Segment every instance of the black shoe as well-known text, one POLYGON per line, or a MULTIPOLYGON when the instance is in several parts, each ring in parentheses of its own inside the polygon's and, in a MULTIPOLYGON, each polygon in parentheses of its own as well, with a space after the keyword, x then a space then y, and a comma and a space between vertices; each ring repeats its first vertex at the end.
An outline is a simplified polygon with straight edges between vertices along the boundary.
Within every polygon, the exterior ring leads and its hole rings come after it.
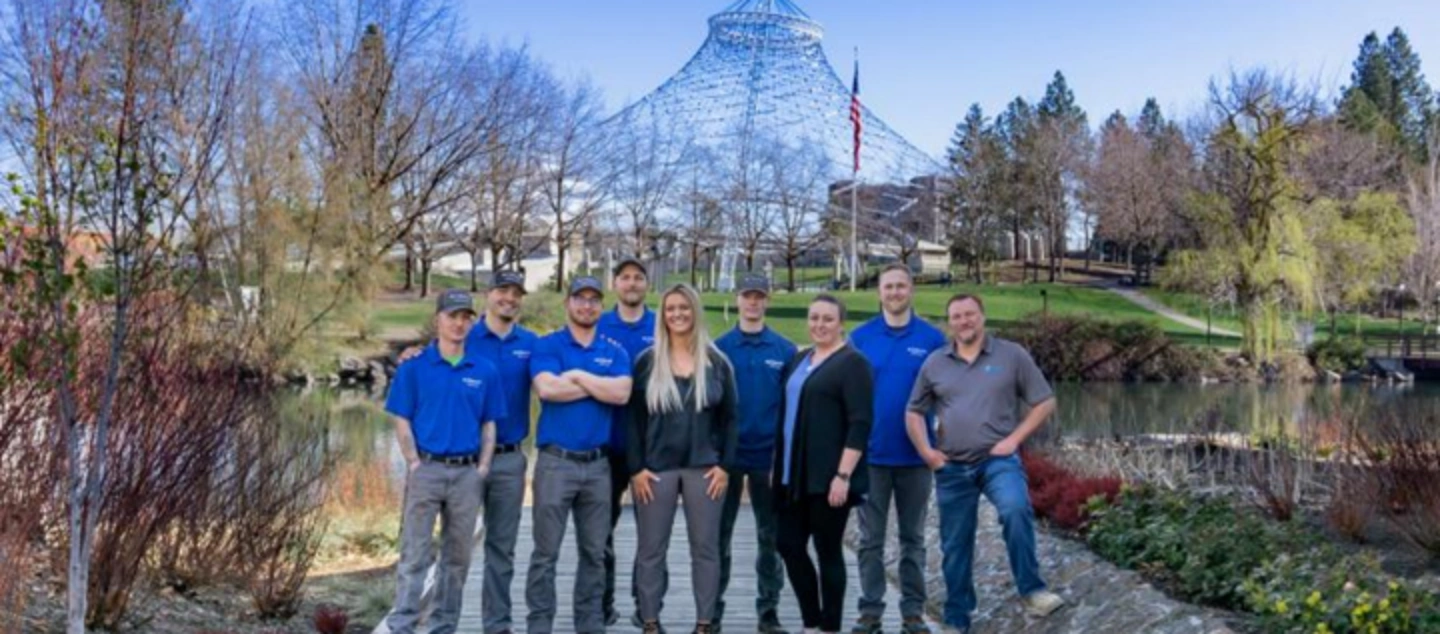
POLYGON ((618 613, 612 610, 606 610, 604 616, 604 620, 607 627, 613 626, 617 624, 619 619, 618 613))
POLYGON ((882 634, 881 621, 879 617, 867 615, 861 615, 851 630, 851 634, 882 634))
POLYGON ((658 621, 642 622, 641 628, 642 634, 663 634, 663 629, 658 621))
POLYGON ((695 627, 692 631, 692 634, 718 634, 718 627, 717 629, 713 623, 697 623, 695 627))
POLYGON ((781 624, 778 618, 774 612, 767 612, 760 617, 757 629, 757 634, 790 634, 781 624))

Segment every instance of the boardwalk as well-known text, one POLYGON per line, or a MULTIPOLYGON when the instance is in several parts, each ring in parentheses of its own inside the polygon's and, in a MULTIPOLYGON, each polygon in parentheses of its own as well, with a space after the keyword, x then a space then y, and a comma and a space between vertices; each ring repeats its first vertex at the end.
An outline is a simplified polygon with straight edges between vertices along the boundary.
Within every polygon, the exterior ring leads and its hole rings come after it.
MULTIPOLYGON (((757 622, 754 607, 756 580, 753 563, 757 546, 752 513, 748 507, 741 509, 732 548, 735 564, 729 589, 724 629, 729 634, 755 633, 757 622)), ((685 534, 684 511, 678 513, 669 554, 670 584, 661 621, 671 634, 685 634, 691 630, 695 621, 694 600, 691 592, 689 555, 685 534)), ((617 632, 639 632, 628 621, 634 607, 628 593, 631 582, 630 574, 636 546, 636 531, 631 511, 627 506, 617 530, 616 538, 620 563, 617 606, 624 618, 609 630, 617 632)), ((558 613, 555 623, 556 633, 574 632, 571 590, 574 580, 576 557, 572 524, 569 528, 559 561, 557 576, 558 613)), ((525 607, 524 594, 531 548, 531 514, 528 506, 524 509, 517 549, 517 569, 512 591, 516 632, 525 632, 525 607)), ((477 552, 465 592, 466 599, 460 622, 460 632, 483 632, 479 599, 483 553, 477 552)), ((798 606, 787 583, 781 594, 780 615, 782 623, 794 634, 800 633, 801 623, 798 606)), ((846 549, 849 574, 844 629, 848 631, 855 618, 855 599, 858 594, 854 553, 846 549)), ((899 633, 898 590, 892 587, 887 598, 889 609, 885 625, 885 632, 899 633)))

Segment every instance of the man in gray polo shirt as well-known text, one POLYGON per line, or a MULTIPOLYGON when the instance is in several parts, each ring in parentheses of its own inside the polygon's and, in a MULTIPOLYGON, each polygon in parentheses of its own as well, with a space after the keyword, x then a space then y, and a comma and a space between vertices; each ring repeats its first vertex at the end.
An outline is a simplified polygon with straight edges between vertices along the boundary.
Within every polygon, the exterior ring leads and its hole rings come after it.
POLYGON ((979 297, 960 293, 947 303, 947 320, 953 343, 932 353, 923 364, 911 393, 906 420, 909 437, 935 475, 937 504, 941 525, 942 568, 948 593, 942 616, 946 627, 967 631, 976 602, 972 573, 979 496, 983 494, 997 508, 1014 580, 1028 613, 1042 618, 1064 605, 1061 597, 1049 591, 1040 575, 1035 546, 1033 513, 1018 449, 1056 409, 1052 389, 1030 355, 1018 344, 986 335, 983 303, 979 297), (925 415, 934 413, 936 446, 932 447, 927 433, 925 415), (1021 405, 1029 408, 1021 418, 1021 405))

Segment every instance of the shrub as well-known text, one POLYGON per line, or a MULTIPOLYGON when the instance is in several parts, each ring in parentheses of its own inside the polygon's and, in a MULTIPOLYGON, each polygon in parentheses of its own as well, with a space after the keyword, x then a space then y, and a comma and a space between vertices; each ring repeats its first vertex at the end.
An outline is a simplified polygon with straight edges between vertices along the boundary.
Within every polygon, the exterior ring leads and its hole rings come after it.
POLYGON ((1111 505, 1095 499, 1086 539, 1094 551, 1114 563, 1143 571, 1186 600, 1260 615, 1264 631, 1411 633, 1440 631, 1440 610, 1435 597, 1404 582, 1387 577, 1373 558, 1345 556, 1299 524, 1274 522, 1250 506, 1237 507, 1222 499, 1148 487, 1127 488, 1111 505))
POLYGON ((350 621, 348 614, 341 608, 329 605, 322 605, 317 607, 312 618, 312 625, 319 634, 344 634, 350 621))
POLYGON ((1366 357, 1364 344, 1359 339, 1342 337, 1334 339, 1322 339, 1314 341, 1306 351, 1306 356, 1312 365, 1316 368, 1342 374, 1349 371, 1358 371, 1366 367, 1366 357))
POLYGON ((1391 525, 1409 541, 1435 556, 1440 556, 1440 431, 1436 431, 1434 418, 1407 416, 1387 411, 1384 415, 1370 417, 1356 440, 1362 453, 1374 461, 1373 472, 1391 509, 1384 516, 1391 525))
POLYGON ((1112 477, 1081 477, 1058 465, 1041 454, 1027 452, 1023 459, 1026 470, 1032 505, 1036 515, 1065 530, 1079 530, 1083 528, 1088 515, 1091 500, 1097 497, 1106 502, 1111 501, 1117 496, 1121 488, 1121 479, 1112 477))
POLYGON ((1005 334, 1025 346, 1048 377, 1054 380, 1115 381, 1124 380, 1171 380, 1191 378, 1204 374, 1212 374, 1217 362, 1213 354, 1199 353, 1177 346, 1156 326, 1139 321, 1113 322, 1082 316, 1047 316, 1033 315, 1020 320, 1006 330, 1005 334))
POLYGON ((1227 609, 1242 609, 1246 603, 1239 584, 1254 570, 1286 550, 1301 548, 1311 540, 1292 526, 1272 523, 1250 509, 1240 509, 1219 498, 1192 496, 1182 492, 1143 487, 1125 489, 1111 505, 1096 505, 1086 534, 1088 543, 1098 554, 1124 567, 1150 571, 1186 600, 1227 609))
POLYGON ((1328 547, 1314 550, 1279 556, 1255 571, 1243 584, 1249 611, 1261 616, 1261 624, 1266 631, 1361 632, 1372 634, 1399 634, 1415 632, 1433 632, 1440 628, 1440 614, 1434 596, 1400 581, 1386 579, 1377 561, 1370 557, 1340 557, 1328 547))

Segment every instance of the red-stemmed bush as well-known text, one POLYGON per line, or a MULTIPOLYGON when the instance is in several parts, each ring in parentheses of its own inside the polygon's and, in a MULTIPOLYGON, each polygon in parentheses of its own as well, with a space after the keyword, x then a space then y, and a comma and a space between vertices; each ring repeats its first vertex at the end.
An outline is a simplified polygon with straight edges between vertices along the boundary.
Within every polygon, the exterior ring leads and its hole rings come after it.
POLYGON ((1079 476, 1041 454, 1027 451, 1022 460, 1026 469, 1029 490, 1035 514, 1063 530, 1083 530, 1087 517, 1089 501, 1098 495, 1111 502, 1120 492, 1122 481, 1116 477, 1093 477, 1079 476))

